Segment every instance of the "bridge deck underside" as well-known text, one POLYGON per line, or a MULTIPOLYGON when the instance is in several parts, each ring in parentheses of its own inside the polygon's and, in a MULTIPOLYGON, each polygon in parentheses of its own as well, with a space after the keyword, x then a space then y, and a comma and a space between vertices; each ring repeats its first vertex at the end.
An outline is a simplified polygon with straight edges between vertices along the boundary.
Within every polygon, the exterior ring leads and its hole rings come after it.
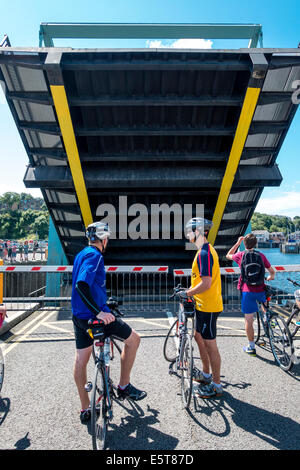
MULTIPOLYGON (((7 48, 0 52, 0 76, 10 108, 29 158, 29 163, 24 180, 26 187, 40 187, 69 262, 86 243, 84 235, 84 218, 80 207, 65 145, 50 87, 57 74, 65 89, 89 203, 93 219, 100 219, 101 205, 110 203, 116 210, 116 240, 112 241, 106 260, 108 264, 160 264, 184 267, 190 266, 192 253, 184 249, 185 241, 182 233, 178 235, 176 215, 170 217, 170 238, 161 239, 165 220, 151 220, 151 206, 165 204, 192 205, 194 216, 196 204, 204 206, 204 217, 213 218, 247 90, 252 84, 253 65, 263 56, 265 63, 265 74, 256 108, 224 210, 215 242, 215 246, 224 262, 224 255, 240 235, 244 234, 264 187, 280 185, 282 178, 275 162, 298 106, 292 101, 293 83, 300 78, 300 50, 280 50, 260 49, 255 52, 244 49, 234 51, 150 50, 123 50, 19 49, 7 48), (145 206, 149 214, 148 225, 143 225, 140 239, 125 238, 124 205, 120 204, 120 197, 133 212, 134 204, 145 206), (149 239, 151 230, 158 235, 158 239, 149 239)), ((140 213, 127 214, 127 223, 133 222, 140 213)))

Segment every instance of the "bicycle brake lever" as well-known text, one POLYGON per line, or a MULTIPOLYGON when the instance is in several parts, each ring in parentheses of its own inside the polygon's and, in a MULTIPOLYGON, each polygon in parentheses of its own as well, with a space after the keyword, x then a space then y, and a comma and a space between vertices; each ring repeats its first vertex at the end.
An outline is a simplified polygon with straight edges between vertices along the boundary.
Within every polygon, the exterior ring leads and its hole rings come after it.
POLYGON ((115 308, 113 311, 119 315, 117 316, 124 316, 124 314, 123 313, 118 310, 120 309, 115 308))

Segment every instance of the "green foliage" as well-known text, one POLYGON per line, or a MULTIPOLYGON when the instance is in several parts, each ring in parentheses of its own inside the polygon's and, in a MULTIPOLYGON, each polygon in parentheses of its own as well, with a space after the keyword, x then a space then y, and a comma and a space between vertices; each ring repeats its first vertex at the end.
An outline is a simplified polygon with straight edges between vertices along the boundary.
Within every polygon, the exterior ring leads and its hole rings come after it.
POLYGON ((270 232, 282 232, 286 235, 287 231, 292 232, 300 229, 300 217, 298 216, 294 217, 293 219, 289 217, 284 216, 263 214, 255 212, 252 217, 251 222, 251 226, 252 230, 266 230, 270 232))
POLYGON ((41 200, 41 198, 34 198, 30 194, 22 193, 21 194, 10 192, 8 192, 0 196, 0 203, 2 206, 2 212, 0 212, 0 239, 10 239, 15 240, 33 238, 31 234, 36 234, 38 239, 45 239, 48 237, 49 225, 49 214, 45 204, 42 203, 41 210, 35 210, 31 209, 23 210, 14 210, 14 207, 19 207, 20 202, 28 201, 31 202, 35 199, 41 200))

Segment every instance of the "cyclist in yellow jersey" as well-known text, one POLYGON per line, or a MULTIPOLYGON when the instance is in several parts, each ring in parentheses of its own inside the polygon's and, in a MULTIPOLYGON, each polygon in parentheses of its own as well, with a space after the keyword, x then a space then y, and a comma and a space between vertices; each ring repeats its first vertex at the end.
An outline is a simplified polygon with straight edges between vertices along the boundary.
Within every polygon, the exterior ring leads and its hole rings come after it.
POLYGON ((196 303, 195 328, 195 341, 197 342, 203 367, 203 372, 195 368, 194 373, 194 380, 200 383, 197 390, 200 397, 205 398, 220 397, 224 393, 220 381, 221 359, 216 340, 217 330, 217 319, 223 308, 223 303, 221 289, 221 279, 218 255, 213 246, 208 243, 207 238, 209 231, 212 226, 212 222, 202 218, 198 217, 190 220, 186 226, 186 235, 189 240, 197 246, 198 250, 193 262, 192 268, 191 287, 185 292, 189 296, 193 296, 196 303))

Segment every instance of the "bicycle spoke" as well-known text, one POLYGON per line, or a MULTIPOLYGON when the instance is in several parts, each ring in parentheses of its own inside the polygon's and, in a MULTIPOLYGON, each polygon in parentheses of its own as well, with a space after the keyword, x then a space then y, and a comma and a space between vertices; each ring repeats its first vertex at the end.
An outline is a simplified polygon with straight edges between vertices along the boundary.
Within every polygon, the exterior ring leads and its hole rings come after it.
POLYGON ((193 372, 193 355, 192 342, 190 336, 186 336, 183 341, 182 352, 181 356, 182 360, 181 367, 181 382, 182 398, 185 408, 188 408, 190 404, 192 394, 193 386, 192 376, 193 372))
POLYGON ((280 316, 276 316, 271 319, 269 324, 270 338, 270 343, 274 357, 278 364, 282 369, 286 371, 291 369, 292 365, 292 357, 294 352, 293 343, 289 330, 284 320, 280 316))
POLYGON ((300 319, 300 312, 298 308, 299 307, 294 307, 287 321, 287 325, 290 331, 292 337, 294 337, 299 329, 299 327, 300 326, 296 325, 296 321, 299 321, 300 319))
POLYGON ((100 367, 96 367, 96 370, 93 388, 91 403, 91 426, 93 445, 93 450, 101 450, 105 449, 106 434, 107 428, 107 424, 106 407, 107 409, 104 371, 100 367))

